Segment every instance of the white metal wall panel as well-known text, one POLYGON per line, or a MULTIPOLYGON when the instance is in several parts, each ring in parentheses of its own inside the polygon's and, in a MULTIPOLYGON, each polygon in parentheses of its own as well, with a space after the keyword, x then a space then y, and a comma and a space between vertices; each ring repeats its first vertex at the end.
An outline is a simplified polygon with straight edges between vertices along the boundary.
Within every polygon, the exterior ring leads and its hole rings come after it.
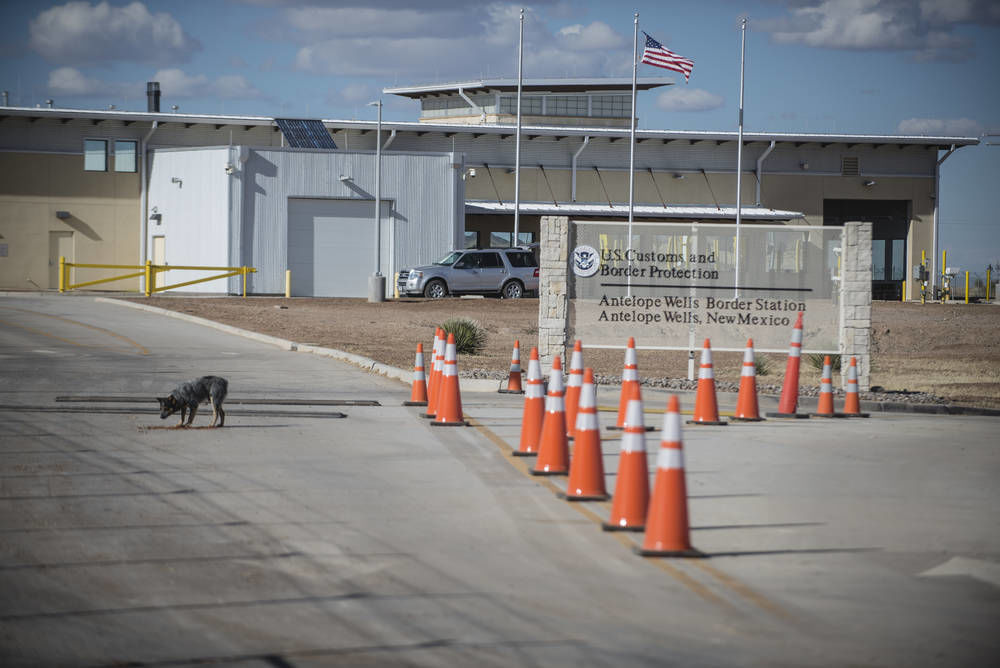
MULTIPOLYGON (((284 293, 284 277, 288 255, 288 198, 362 201, 374 216, 374 154, 300 149, 251 149, 246 151, 246 162, 240 162, 236 176, 241 180, 240 193, 232 202, 233 240, 238 247, 238 263, 256 266, 259 272, 251 277, 252 292, 277 294, 284 293)), ((383 157, 381 186, 383 200, 382 273, 391 279, 395 271, 432 261, 454 247, 457 238, 464 225, 464 188, 460 169, 453 167, 454 158, 450 155, 385 153, 383 157)), ((365 265, 364 276, 371 275, 374 269, 373 254, 365 265)), ((387 290, 391 290, 391 280, 387 280, 387 290)))
MULTIPOLYGON (((148 204, 150 212, 155 208, 162 218, 158 226, 154 220, 149 221, 147 247, 151 249, 153 236, 164 236, 167 263, 171 265, 196 266, 230 266, 228 207, 228 176, 224 170, 229 158, 227 146, 218 148, 188 151, 154 151, 151 160, 149 200, 148 204)), ((212 273, 175 270, 158 276, 157 284, 175 284, 208 276, 212 273)), ((176 289, 179 292, 228 293, 229 287, 227 280, 220 279, 176 289)))
POLYGON ((368 278, 373 273, 375 244, 372 207, 374 203, 361 200, 311 199, 289 198, 288 203, 288 267, 291 271, 292 296, 349 297, 365 297, 368 293, 368 278))

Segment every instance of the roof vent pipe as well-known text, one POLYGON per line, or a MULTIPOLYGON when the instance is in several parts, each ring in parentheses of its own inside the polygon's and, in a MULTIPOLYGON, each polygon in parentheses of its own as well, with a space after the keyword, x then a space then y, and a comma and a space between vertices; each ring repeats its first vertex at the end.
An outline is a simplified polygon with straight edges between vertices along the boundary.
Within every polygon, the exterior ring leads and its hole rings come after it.
POLYGON ((147 82, 147 112, 160 113, 160 91, 159 82, 147 82))

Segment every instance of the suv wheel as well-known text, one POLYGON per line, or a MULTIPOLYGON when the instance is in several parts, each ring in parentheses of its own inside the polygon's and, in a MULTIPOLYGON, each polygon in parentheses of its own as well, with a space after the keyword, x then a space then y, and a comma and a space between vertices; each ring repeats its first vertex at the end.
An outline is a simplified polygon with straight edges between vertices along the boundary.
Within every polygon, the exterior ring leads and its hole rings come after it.
POLYGON ((524 293, 523 285, 519 281, 513 280, 504 285, 501 292, 501 297, 509 299, 517 299, 522 297, 524 293))
POLYGON ((423 293, 426 298, 437 299, 447 296, 447 288, 444 282, 439 279, 435 279, 428 282, 425 287, 423 293))

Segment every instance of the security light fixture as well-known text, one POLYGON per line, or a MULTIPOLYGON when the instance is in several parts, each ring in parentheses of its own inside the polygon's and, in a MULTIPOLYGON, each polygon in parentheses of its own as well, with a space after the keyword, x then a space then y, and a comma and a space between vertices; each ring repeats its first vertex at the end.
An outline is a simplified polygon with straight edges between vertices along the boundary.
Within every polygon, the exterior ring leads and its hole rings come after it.
POLYGON ((63 220, 68 219, 72 216, 71 215, 68 211, 64 211, 60 210, 61 211, 56 211, 55 214, 57 218, 63 220))
POLYGON ((177 177, 172 177, 171 179, 171 183, 177 184, 179 188, 183 188, 182 187, 183 182, 181 178, 177 177))
POLYGON ((672 175, 675 180, 681 180, 685 178, 685 175, 681 173, 675 173, 672 175))
POLYGON ((338 179, 342 182, 346 182, 351 181, 352 177, 347 175, 341 174, 338 179))
POLYGON ((876 185, 876 181, 874 180, 868 180, 863 183, 864 187, 869 188, 870 188, 876 185))

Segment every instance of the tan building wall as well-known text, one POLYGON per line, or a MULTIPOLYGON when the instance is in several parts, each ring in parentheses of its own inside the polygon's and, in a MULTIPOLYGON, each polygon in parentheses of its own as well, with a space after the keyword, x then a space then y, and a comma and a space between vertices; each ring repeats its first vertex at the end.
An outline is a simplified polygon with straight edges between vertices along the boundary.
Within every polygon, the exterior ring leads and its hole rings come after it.
MULTIPOLYGON (((2 152, 0 156, 0 173, 5 175, 0 181, 0 248, 6 245, 6 256, 0 256, 0 289, 46 289, 58 287, 55 277, 59 249, 69 253, 66 260, 81 263, 138 265, 140 234, 140 185, 138 173, 100 172, 83 171, 83 155, 2 152), (57 218, 56 211, 66 211, 70 217, 63 219, 57 218)), ((119 290, 138 290, 138 278, 101 285, 96 289, 119 290)), ((74 283, 108 276, 108 270, 79 270, 73 277, 74 283)))

